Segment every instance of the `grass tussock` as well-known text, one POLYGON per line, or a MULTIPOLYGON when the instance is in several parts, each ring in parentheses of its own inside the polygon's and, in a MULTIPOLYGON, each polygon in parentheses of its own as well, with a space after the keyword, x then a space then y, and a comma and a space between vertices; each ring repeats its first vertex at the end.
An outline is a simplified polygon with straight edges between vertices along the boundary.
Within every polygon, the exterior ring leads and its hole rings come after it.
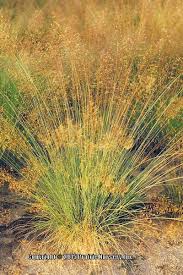
POLYGON ((157 218, 167 211, 159 211, 161 207, 166 208, 163 204, 155 204, 156 214, 152 214, 145 209, 155 197, 165 196, 180 208, 182 193, 182 80, 181 72, 182 58, 182 32, 183 20, 181 15, 182 1, 175 1, 85 1, 29 1, 29 7, 25 7, 23 2, 15 2, 14 8, 9 1, 2 2, 0 22, 0 77, 1 81, 0 108, 1 129, 0 136, 1 161, 6 164, 5 169, 1 169, 1 183, 8 181, 10 190, 18 193, 33 216, 28 233, 44 238, 44 242, 55 251, 90 253, 120 251, 123 237, 135 241, 140 237, 133 226, 145 224, 147 228, 152 227, 151 218, 157 218))

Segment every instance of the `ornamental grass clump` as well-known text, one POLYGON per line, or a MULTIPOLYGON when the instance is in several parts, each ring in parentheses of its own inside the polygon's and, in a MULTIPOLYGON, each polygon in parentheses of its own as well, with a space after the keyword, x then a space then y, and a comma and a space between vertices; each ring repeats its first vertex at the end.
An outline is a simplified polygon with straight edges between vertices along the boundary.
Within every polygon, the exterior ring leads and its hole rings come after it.
POLYGON ((8 1, 2 1, 0 13, 0 178, 0 184, 9 183, 9 189, 18 194, 28 213, 30 220, 19 226, 22 235, 29 239, 35 239, 39 241, 53 252, 84 253, 104 253, 122 251, 124 238, 135 242, 141 235, 136 228, 152 228, 151 219, 163 218, 170 203, 166 198, 154 206, 155 210, 152 215, 147 209, 162 196, 167 196, 172 202, 179 193, 178 204, 182 199, 182 89, 181 69, 182 65, 182 1, 127 1, 40 1, 30 0, 28 7, 21 0, 14 5, 8 1))
MULTIPOLYGON (((160 126, 163 115, 179 95, 180 91, 162 104, 164 97, 178 79, 173 80, 159 95, 153 94, 140 109, 141 102, 136 100, 123 89, 119 98, 115 88, 109 92, 93 87, 93 83, 87 80, 78 82, 77 75, 73 76, 73 86, 68 90, 64 84, 64 76, 62 76, 62 90, 52 97, 51 90, 46 94, 37 88, 33 78, 21 63, 20 66, 28 80, 33 85, 34 93, 29 107, 31 111, 25 118, 7 95, 2 93, 2 98, 4 103, 4 111, 1 115, 1 121, 7 125, 4 129, 6 135, 1 134, 1 144, 2 159, 19 175, 18 179, 9 179, 9 186, 11 191, 16 191, 22 198, 27 208, 32 217, 30 222, 20 227, 23 233, 24 228, 28 238, 41 238, 45 246, 55 252, 80 253, 99 253, 120 251, 122 238, 127 238, 135 241, 138 237, 137 233, 133 233, 133 226, 148 222, 143 216, 145 212, 145 205, 151 202, 151 191, 161 192, 163 186, 181 179, 181 176, 171 177, 173 172, 182 167, 182 163, 176 164, 174 160, 182 157, 182 151, 176 146, 180 138, 180 132, 162 147, 166 134, 164 128, 169 119, 164 119, 164 126, 160 126), (12 144, 18 144, 12 148, 18 158, 23 159, 23 167, 17 167, 6 154, 12 137, 12 144), (12 111, 7 114, 5 110, 7 106, 12 111), (152 143, 158 138, 157 144, 152 143), (9 136, 6 130, 9 129, 9 136)), ((26 97, 20 92, 22 104, 26 106, 26 97)))

